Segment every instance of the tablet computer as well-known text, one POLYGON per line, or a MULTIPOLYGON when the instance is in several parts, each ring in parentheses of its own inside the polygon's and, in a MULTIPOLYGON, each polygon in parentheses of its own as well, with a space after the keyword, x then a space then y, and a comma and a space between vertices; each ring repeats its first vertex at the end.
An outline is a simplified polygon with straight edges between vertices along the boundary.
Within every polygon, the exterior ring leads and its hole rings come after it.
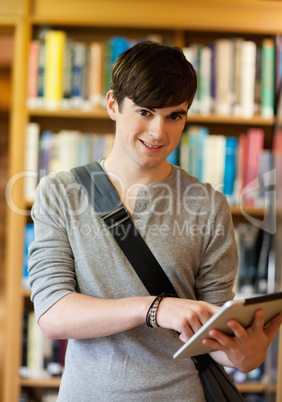
POLYGON ((212 329, 217 329, 225 333, 232 335, 232 331, 226 324, 230 319, 234 319, 241 323, 246 328, 250 326, 253 320, 255 312, 259 309, 263 309, 265 318, 265 326, 269 323, 273 317, 281 313, 282 313, 282 292, 278 292, 261 296, 253 297, 245 299, 232 300, 227 302, 194 334, 173 356, 174 359, 189 357, 211 352, 216 350, 202 344, 202 340, 205 338, 209 338, 209 331, 212 329))

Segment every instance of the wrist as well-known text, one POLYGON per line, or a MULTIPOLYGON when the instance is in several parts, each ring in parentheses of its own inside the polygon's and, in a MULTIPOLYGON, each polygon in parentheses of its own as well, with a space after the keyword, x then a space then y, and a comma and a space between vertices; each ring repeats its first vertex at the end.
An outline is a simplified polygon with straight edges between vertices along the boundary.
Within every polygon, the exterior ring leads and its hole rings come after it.
POLYGON ((161 302, 167 295, 166 293, 162 293, 162 294, 156 297, 155 297, 148 310, 146 316, 146 323, 148 327, 152 327, 156 328, 160 326, 158 325, 157 320, 157 314, 159 306, 161 302))

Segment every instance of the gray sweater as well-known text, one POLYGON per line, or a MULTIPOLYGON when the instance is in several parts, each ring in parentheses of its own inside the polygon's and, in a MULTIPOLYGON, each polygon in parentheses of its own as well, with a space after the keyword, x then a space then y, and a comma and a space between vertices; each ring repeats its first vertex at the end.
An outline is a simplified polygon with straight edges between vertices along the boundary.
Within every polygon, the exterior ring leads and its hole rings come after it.
MULTIPOLYGON (((64 172, 41 179, 32 213, 35 226, 35 239, 30 248, 30 280, 35 311, 37 319, 62 297, 71 292, 77 292, 102 298, 119 298, 148 295, 147 291, 108 230, 89 203, 85 194, 71 172, 64 172)), ((132 219, 172 283, 180 297, 201 300, 220 305, 233 297, 233 285, 237 267, 237 250, 229 206, 224 196, 207 184, 202 184, 182 170, 174 166, 172 172, 165 180, 141 188, 138 193, 132 219)), ((147 401, 205 401, 197 372, 191 359, 173 360, 172 356, 182 344, 175 332, 161 328, 148 328, 145 324, 128 331, 101 338, 80 340, 69 339, 65 367, 58 398, 59 402, 96 401, 110 402, 147 401)))

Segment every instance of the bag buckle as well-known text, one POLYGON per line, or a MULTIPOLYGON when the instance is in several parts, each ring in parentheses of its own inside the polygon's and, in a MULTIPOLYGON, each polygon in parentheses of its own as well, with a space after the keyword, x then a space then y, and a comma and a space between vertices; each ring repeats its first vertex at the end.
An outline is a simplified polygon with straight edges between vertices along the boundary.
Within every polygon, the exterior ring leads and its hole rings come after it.
POLYGON ((105 222, 108 227, 108 229, 111 229, 118 225, 122 223, 126 220, 130 218, 129 214, 126 208, 127 207, 121 206, 103 217, 104 222, 105 222))

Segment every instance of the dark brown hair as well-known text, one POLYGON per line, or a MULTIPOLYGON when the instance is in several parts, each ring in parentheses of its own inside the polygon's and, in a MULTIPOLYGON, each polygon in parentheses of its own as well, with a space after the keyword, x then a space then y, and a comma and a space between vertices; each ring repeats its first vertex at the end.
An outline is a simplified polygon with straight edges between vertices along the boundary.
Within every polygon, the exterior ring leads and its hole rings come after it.
POLYGON ((123 99, 127 97, 139 106, 150 108, 161 108, 178 105, 184 102, 188 102, 188 108, 191 105, 197 88, 197 78, 195 70, 189 61, 188 61, 180 48, 164 45, 149 41, 144 41, 138 43, 120 55, 116 60, 113 66, 112 71, 111 89, 114 97, 118 104, 119 109, 121 112, 123 99))

